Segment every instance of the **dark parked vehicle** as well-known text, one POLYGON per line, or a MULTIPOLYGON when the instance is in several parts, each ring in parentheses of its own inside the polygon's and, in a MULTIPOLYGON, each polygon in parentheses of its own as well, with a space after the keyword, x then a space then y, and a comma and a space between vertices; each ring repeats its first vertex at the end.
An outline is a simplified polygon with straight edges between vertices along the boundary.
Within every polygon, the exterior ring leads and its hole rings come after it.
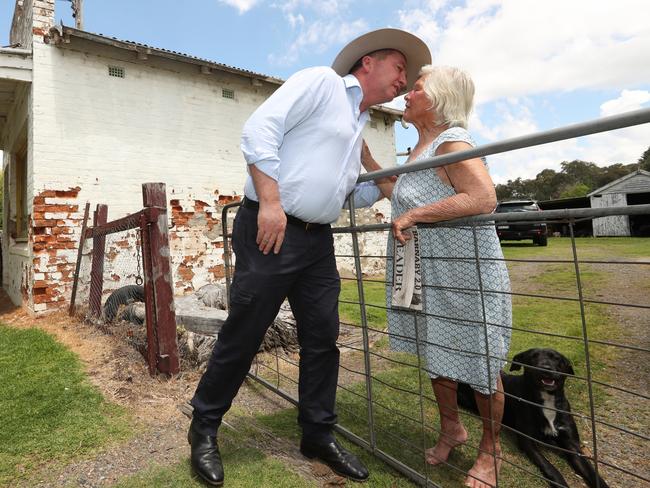
MULTIPOLYGON (((499 240, 517 240, 532 239, 534 243, 543 246, 547 246, 548 229, 546 223, 532 222, 519 222, 515 223, 507 222, 496 222, 496 229, 499 240)), ((528 212, 536 212, 541 210, 534 200, 521 200, 519 201, 500 202, 497 206, 495 213, 528 212)))

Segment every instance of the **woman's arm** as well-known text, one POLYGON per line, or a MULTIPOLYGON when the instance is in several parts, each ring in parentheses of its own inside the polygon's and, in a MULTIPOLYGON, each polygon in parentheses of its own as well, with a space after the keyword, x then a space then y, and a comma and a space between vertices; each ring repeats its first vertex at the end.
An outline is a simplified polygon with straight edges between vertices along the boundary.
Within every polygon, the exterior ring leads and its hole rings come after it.
MULTIPOLYGON (((481 159, 475 158, 458 162, 447 166, 438 172, 442 181, 455 188, 457 194, 429 205, 409 210, 393 221, 393 231, 394 237, 403 243, 410 237, 402 231, 418 223, 431 223, 493 212, 497 202, 494 185, 485 165, 481 159)), ((470 149, 470 145, 461 141, 443 143, 435 153, 438 155, 470 149)))

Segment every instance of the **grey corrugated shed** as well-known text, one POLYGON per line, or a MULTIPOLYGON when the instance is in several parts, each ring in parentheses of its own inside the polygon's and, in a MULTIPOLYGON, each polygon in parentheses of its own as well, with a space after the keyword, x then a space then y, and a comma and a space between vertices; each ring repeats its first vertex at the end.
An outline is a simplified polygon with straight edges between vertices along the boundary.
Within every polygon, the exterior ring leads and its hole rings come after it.
POLYGON ((650 172, 639 169, 639 170, 624 176, 604 186, 593 191, 586 196, 590 197, 609 193, 637 193, 650 192, 650 172))

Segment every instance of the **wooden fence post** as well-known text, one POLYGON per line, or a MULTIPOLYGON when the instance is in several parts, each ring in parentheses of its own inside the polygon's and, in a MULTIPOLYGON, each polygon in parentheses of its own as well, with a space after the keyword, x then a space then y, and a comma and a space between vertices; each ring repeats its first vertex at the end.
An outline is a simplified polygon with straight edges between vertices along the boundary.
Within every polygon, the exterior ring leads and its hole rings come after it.
POLYGON ((154 376, 158 367, 158 344, 156 334, 156 315, 154 305, 154 289, 152 268, 151 249, 149 238, 149 226, 148 217, 143 211, 140 218, 140 234, 141 240, 140 245, 143 264, 144 281, 145 311, 145 320, 147 336, 147 342, 146 357, 150 376, 154 376))
POLYGON ((166 189, 165 183, 144 183, 142 187, 144 208, 154 210, 151 215, 158 217, 150 221, 149 230, 149 248, 151 252, 151 272, 153 284, 155 326, 158 350, 158 369, 161 373, 176 374, 180 368, 176 332, 176 326, 173 287, 170 260, 170 253, 168 235, 166 189))
MULTIPOLYGON (((89 298, 91 315, 97 317, 101 317, 101 303, 103 288, 103 274, 105 254, 105 236, 93 238, 93 245, 91 275, 90 294, 89 298)), ((94 219, 93 226, 96 227, 107 223, 107 205, 98 204, 94 213, 94 219)))

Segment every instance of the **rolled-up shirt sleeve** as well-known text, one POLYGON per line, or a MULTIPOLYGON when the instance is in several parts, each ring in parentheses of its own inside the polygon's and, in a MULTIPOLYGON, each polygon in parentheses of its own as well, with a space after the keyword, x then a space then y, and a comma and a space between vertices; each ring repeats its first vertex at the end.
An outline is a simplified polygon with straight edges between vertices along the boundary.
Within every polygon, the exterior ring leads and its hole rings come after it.
POLYGON ((381 191, 373 181, 366 181, 356 185, 350 198, 354 197, 354 202, 355 208, 369 207, 379 200, 382 196, 381 191))
POLYGON ((285 134, 312 113, 317 102, 315 98, 319 86, 324 83, 333 83, 337 81, 331 77, 324 77, 322 71, 317 68, 311 68, 298 72, 285 81, 263 104, 259 106, 246 122, 243 128, 240 146, 247 164, 255 164, 258 169, 275 180, 279 180, 280 162, 278 153, 285 134))

